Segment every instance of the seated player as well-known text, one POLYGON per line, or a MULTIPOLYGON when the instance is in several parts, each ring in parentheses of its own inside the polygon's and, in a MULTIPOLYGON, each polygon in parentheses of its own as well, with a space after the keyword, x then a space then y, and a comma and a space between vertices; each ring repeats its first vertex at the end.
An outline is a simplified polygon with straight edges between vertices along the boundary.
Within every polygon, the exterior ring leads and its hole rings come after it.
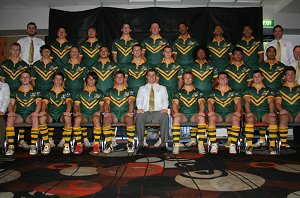
POLYGON ((116 71, 114 78, 114 87, 106 91, 104 99, 104 109, 103 128, 103 132, 105 137, 106 143, 104 153, 109 153, 113 151, 113 147, 111 141, 114 136, 114 130, 111 128, 111 124, 121 122, 126 124, 126 131, 128 139, 127 148, 128 153, 134 153, 134 136, 135 132, 134 117, 134 109, 135 99, 134 92, 129 88, 125 87, 125 74, 121 71, 116 71))
POLYGON ((84 80, 86 84, 84 89, 76 96, 74 103, 74 125, 73 130, 76 141, 76 145, 74 153, 77 154, 81 154, 83 150, 82 147, 82 132, 80 127, 81 123, 92 122, 94 125, 94 139, 93 154, 99 154, 100 151, 99 146, 101 131, 101 127, 100 120, 103 109, 103 91, 97 90, 96 86, 98 78, 97 74, 93 72, 89 72, 84 80))
MULTIPOLYGON (((42 99, 39 93, 34 91, 32 85, 30 84, 31 80, 31 76, 29 72, 25 71, 20 75, 20 79, 22 84, 19 89, 11 94, 11 98, 10 103, 8 107, 8 117, 7 121, 6 134, 8 141, 8 149, 6 155, 14 155, 14 140, 15 136, 14 125, 16 123, 27 123, 32 124, 31 133, 31 142, 29 155, 37 155, 37 149, 36 145, 38 137, 39 132, 38 125, 38 116, 41 109, 41 103, 42 99)), ((48 134, 42 132, 42 137, 44 141, 45 146, 42 152, 44 154, 48 154, 50 151, 50 147, 48 139, 48 134)))
MULTIPOLYGON (((274 92, 264 86, 263 81, 263 76, 261 70, 255 70, 253 73, 253 83, 250 87, 245 90, 244 95, 245 107, 246 117, 245 119, 246 123, 245 127, 246 143, 247 147, 246 148, 246 154, 251 156, 252 152, 252 142, 254 131, 254 124, 257 122, 264 122, 269 124, 269 128, 270 152, 272 155, 276 154, 275 149, 275 142, 278 128, 276 122, 277 124, 274 101, 274 92)), ((258 140, 261 141, 263 140, 258 140)))
POLYGON ((280 116, 279 125, 279 131, 281 142, 281 146, 286 148, 290 146, 287 144, 288 124, 288 123, 292 122, 296 122, 299 123, 300 121, 300 88, 295 77, 296 77, 296 71, 294 67, 290 66, 288 66, 285 70, 285 75, 286 81, 283 85, 278 91, 276 95, 276 108, 279 112, 279 118, 280 116))
POLYGON ((204 142, 204 138, 206 130, 205 115, 204 110, 205 112, 205 106, 204 102, 203 93, 198 89, 194 87, 192 83, 193 81, 193 76, 191 72, 184 72, 182 76, 183 78, 183 85, 182 89, 177 92, 174 96, 172 105, 173 117, 172 131, 174 144, 173 149, 173 154, 179 154, 180 124, 187 121, 198 123, 198 133, 199 137, 198 142, 198 148, 199 154, 205 154, 205 149, 203 144, 204 142))
POLYGON ((241 99, 238 93, 231 89, 228 85, 228 78, 227 73, 221 72, 218 76, 217 80, 219 84, 216 88, 212 90, 212 91, 208 97, 208 123, 209 121, 207 132, 209 138, 211 142, 211 148, 210 152, 214 154, 218 153, 218 147, 216 141, 216 123, 225 122, 232 125, 231 132, 231 141, 229 147, 229 154, 236 154, 236 146, 239 134, 240 128, 241 113, 242 107, 241 99))
MULTIPOLYGON (((48 131, 48 123, 56 122, 60 122, 64 123, 63 135, 64 145, 63 154, 70 154, 70 149, 69 145, 72 131, 72 119, 71 115, 72 107, 72 101, 71 94, 63 88, 64 77, 62 72, 55 72, 52 77, 54 85, 50 91, 44 94, 43 99, 42 105, 42 109, 39 115, 39 122, 40 126, 39 126, 41 133, 44 131, 48 131)), ((53 143, 54 145, 54 141, 52 139, 53 143)), ((48 141, 51 142, 51 140, 48 141)))

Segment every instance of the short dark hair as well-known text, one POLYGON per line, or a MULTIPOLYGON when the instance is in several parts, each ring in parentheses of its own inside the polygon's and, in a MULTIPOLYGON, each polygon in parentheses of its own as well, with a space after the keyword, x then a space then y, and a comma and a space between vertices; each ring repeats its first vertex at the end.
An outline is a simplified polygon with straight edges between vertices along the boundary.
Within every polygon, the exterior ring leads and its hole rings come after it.
POLYGON ((166 48, 170 48, 173 52, 173 48, 169 45, 166 45, 163 49, 163 52, 166 48))
POLYGON ((131 24, 128 22, 126 22, 122 24, 122 29, 124 26, 125 25, 129 25, 129 26, 131 30, 131 24))
POLYGON ((195 58, 197 58, 197 54, 199 50, 203 50, 204 51, 206 56, 206 60, 209 61, 210 55, 209 57, 209 52, 207 47, 203 45, 200 45, 195 48, 193 53, 195 58))
POLYGON ((296 45, 293 49, 293 52, 296 48, 300 48, 300 45, 296 45))
POLYGON ((284 72, 285 76, 288 71, 293 71, 296 75, 296 69, 292 66, 289 66, 285 67, 285 68, 284 72))
POLYGON ((253 28, 250 24, 246 24, 244 25, 243 26, 243 30, 247 27, 249 27, 252 31, 253 29, 253 28))
POLYGON ((182 79, 185 75, 191 75, 193 77, 194 76, 192 72, 190 71, 184 71, 182 75, 182 79))
POLYGON ((178 29, 180 25, 185 25, 188 29, 188 27, 187 23, 183 22, 179 22, 181 23, 178 23, 178 29))
POLYGON ((52 53, 52 49, 50 45, 44 45, 40 47, 40 52, 41 54, 43 50, 46 49, 50 50, 51 54, 52 53))
POLYGON ((99 49, 104 48, 108 49, 109 52, 109 46, 105 44, 103 44, 99 47, 101 48, 99 49))
POLYGON ((216 24, 214 27, 214 29, 219 26, 220 27, 224 30, 223 26, 220 24, 216 24))
POLYGON ((160 26, 159 22, 155 21, 153 21, 152 23, 151 21, 150 27, 154 24, 158 24, 159 28, 160 26))
POLYGON ((89 26, 87 30, 92 29, 96 31, 97 33, 97 30, 95 26, 89 26))
POLYGON ((234 54, 234 52, 238 51, 236 52, 242 52, 240 53, 244 54, 243 51, 244 50, 240 47, 234 47, 233 51, 232 49, 232 54, 234 54))
POLYGON ((262 71, 258 69, 257 69, 252 72, 252 76, 257 73, 260 73, 262 76, 262 71))
POLYGON ((61 76, 63 79, 64 81, 64 74, 60 71, 56 71, 52 76, 53 81, 56 76, 61 76))
POLYGON ((283 30, 283 29, 281 25, 275 25, 273 28, 273 34, 276 28, 280 28, 282 32, 283 30))
POLYGON ((25 74, 29 74, 30 78, 31 77, 31 73, 28 71, 27 70, 23 71, 20 75, 20 79, 22 75, 25 74))
POLYGON ((134 47, 140 47, 142 50, 142 46, 139 44, 135 44, 132 46, 132 50, 134 47))
POLYGON ((121 70, 119 70, 115 72, 114 77, 115 78, 118 74, 122 74, 125 79, 125 73, 121 70))
POLYGON ((74 45, 69 49, 72 50, 70 49, 75 48, 80 52, 80 50, 78 46, 74 45))
POLYGON ((37 27, 36 23, 32 22, 29 22, 27 25, 27 29, 29 25, 33 25, 35 28, 36 30, 37 28, 37 27))
POLYGON ((271 48, 275 49, 275 51, 277 51, 275 47, 273 46, 269 46, 266 50, 267 53, 271 48))
POLYGON ((219 77, 219 76, 223 74, 227 76, 225 77, 228 77, 228 74, 225 72, 223 71, 218 74, 218 79, 219 77))
POLYGON ((98 77, 96 73, 94 72, 90 72, 86 75, 85 82, 86 84, 87 82, 87 81, 90 76, 96 81, 95 83, 96 85, 98 81, 98 77))
POLYGON ((13 43, 12 42, 11 47, 14 46, 18 46, 21 50, 21 45, 20 44, 15 42, 16 43, 13 43))
POLYGON ((151 68, 147 70, 146 75, 147 76, 149 72, 154 72, 155 74, 156 75, 157 75, 157 71, 153 68, 151 68))

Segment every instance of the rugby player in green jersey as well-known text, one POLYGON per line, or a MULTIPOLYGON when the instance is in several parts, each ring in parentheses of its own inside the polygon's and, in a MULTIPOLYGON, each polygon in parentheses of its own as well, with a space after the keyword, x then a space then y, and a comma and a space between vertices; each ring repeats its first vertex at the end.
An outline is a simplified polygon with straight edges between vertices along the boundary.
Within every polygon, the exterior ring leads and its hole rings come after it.
POLYGON ((272 155, 276 154, 275 147, 275 143, 277 135, 278 128, 277 123, 277 118, 275 109, 274 98, 274 92, 268 88, 267 89, 263 83, 263 76, 261 70, 255 70, 253 73, 253 82, 252 86, 246 89, 244 93, 245 108, 246 116, 245 120, 246 122, 245 126, 246 144, 246 155, 252 155, 252 142, 254 131, 254 124, 258 122, 264 122, 269 124, 269 130, 270 152, 272 155))

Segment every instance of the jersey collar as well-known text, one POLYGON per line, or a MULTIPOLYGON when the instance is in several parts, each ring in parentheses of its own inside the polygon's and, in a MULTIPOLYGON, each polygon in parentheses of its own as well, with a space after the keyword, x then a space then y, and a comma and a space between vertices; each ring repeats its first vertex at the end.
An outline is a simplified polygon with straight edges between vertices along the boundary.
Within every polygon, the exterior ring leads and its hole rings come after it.
POLYGON ((141 61, 138 65, 135 58, 133 58, 132 63, 133 63, 137 66, 139 66, 145 63, 145 60, 141 58, 141 61))
POLYGON ((251 36, 250 39, 246 39, 244 35, 241 40, 244 41, 246 41, 248 43, 255 38, 253 36, 251 36))
POLYGON ((262 88, 266 88, 264 84, 263 85, 262 87, 258 88, 255 83, 251 83, 253 84, 251 86, 255 88, 257 90, 257 94, 262 88))
MULTIPOLYGON (((124 40, 125 41, 123 34, 120 38, 120 40, 124 40)), ((133 39, 129 34, 129 39, 127 41, 133 40, 133 39)))
POLYGON ((230 90, 232 89, 227 85, 225 92, 221 91, 220 89, 220 85, 218 85, 215 89, 219 90, 221 93, 223 97, 224 93, 225 93, 230 90))
POLYGON ((60 88, 58 92, 56 92, 54 87, 54 85, 50 91, 52 91, 56 93, 56 95, 57 95, 63 92, 64 90, 63 86, 58 87, 60 88))
POLYGON ((219 42, 214 38, 212 42, 217 42, 219 44, 226 39, 222 36, 220 42, 219 42))
POLYGON ((238 67, 239 67, 245 64, 243 60, 241 63, 242 64, 237 65, 235 61, 233 59, 232 64, 233 65, 234 65, 238 67))
POLYGON ((276 64, 278 64, 278 60, 275 59, 275 62, 272 64, 271 64, 269 59, 268 58, 265 62, 269 64, 271 67, 276 64))
POLYGON ((285 86, 291 88, 293 88, 297 86, 298 86, 298 85, 297 81, 295 81, 292 87, 289 87, 286 81, 285 83, 284 81, 283 86, 285 86))
POLYGON ((88 42, 92 44, 98 41, 97 37, 96 39, 93 43, 89 37, 86 41, 87 42, 88 42))
POLYGON ((65 40, 64 38, 63 42, 59 42, 59 39, 57 37, 56 41, 61 45, 67 42, 66 38, 65 40))
MULTIPOLYGON (((159 35, 158 36, 156 40, 161 39, 163 38, 159 35)), ((153 36, 151 35, 148 37, 151 38, 154 40, 153 36)))
POLYGON ((28 91, 33 91, 33 89, 32 85, 30 85, 28 90, 26 92, 23 87, 24 86, 20 86, 18 90, 19 91, 25 93, 30 92, 28 91))
MULTIPOLYGON (((164 57, 161 62, 162 63, 166 63, 166 61, 164 57)), ((171 58, 171 60, 170 64, 175 62, 173 58, 171 58)))

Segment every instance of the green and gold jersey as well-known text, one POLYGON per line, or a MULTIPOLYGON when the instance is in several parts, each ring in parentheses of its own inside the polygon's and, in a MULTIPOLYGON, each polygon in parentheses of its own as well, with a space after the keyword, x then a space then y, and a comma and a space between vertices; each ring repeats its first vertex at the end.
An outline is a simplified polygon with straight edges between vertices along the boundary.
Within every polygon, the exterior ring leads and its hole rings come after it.
POLYGON ((232 64, 230 64, 226 66, 225 71, 228 75, 228 84, 231 88, 235 90, 235 91, 242 92, 247 88, 247 83, 250 81, 252 81, 252 72, 251 68, 243 62, 241 63, 243 64, 237 65, 233 60, 232 64))
POLYGON ((232 53, 233 47, 231 43, 224 40, 224 37, 223 39, 219 44, 214 38, 212 42, 207 45, 210 55, 210 59, 212 63, 218 70, 223 71, 225 67, 229 64, 230 64, 230 57, 232 53))
POLYGON ((50 45, 52 49, 52 53, 53 61, 60 67, 62 67, 67 64, 70 57, 69 54, 70 50, 72 46, 72 44, 66 40, 62 43, 59 42, 57 38, 55 41, 50 44, 50 45))
POLYGON ((284 73, 285 65, 282 63, 278 61, 277 61, 272 65, 270 64, 268 60, 264 61, 266 62, 260 63, 259 70, 261 70, 263 74, 264 79, 263 80, 264 85, 274 91, 281 87, 282 83, 282 78, 284 77, 284 73))
POLYGON ((202 64, 195 60, 193 63, 188 66, 186 70, 192 72, 193 76, 193 85, 198 89, 199 89, 204 92, 206 96, 212 89, 212 83, 213 79, 217 77, 219 72, 217 68, 214 68, 211 62, 208 62, 206 61, 202 64))
POLYGON ((149 68, 148 64, 142 59, 142 61, 140 65, 138 65, 135 61, 135 59, 133 59, 131 63, 126 65, 126 66, 124 69, 125 74, 127 77, 127 83, 128 87, 134 91, 134 94, 137 94, 139 87, 145 85, 146 81, 146 73, 149 68))
POLYGON ((178 79, 182 77, 182 75, 183 71, 178 63, 173 60, 172 61, 171 63, 167 65, 164 59, 163 59, 161 63, 155 69, 157 70, 159 79, 159 84, 164 86, 168 89, 175 89, 177 92, 178 86, 178 79))
POLYGON ((173 46, 173 53, 176 54, 177 54, 176 62, 177 62, 183 67, 184 67, 194 62, 193 52, 194 50, 199 44, 195 39, 191 38, 190 34, 185 40, 181 35, 174 41, 173 46))
POLYGON ((225 119, 231 114, 235 112, 235 104, 234 99, 239 98, 241 98, 240 97, 239 93, 233 90, 228 86, 225 92, 221 92, 219 88, 219 86, 216 87, 216 88, 212 90, 208 97, 208 103, 209 101, 213 102, 214 106, 214 112, 215 112, 221 115, 223 119, 225 119))
POLYGON ((41 60, 34 62, 31 68, 31 75, 32 77, 35 81, 35 90, 39 92, 44 92, 48 91, 52 88, 53 84, 53 80, 52 78, 53 74, 57 71, 59 67, 58 66, 56 63, 51 61, 47 64, 46 64, 41 60))
POLYGON ((160 36, 155 40, 154 40, 151 35, 150 37, 145 39, 141 44, 141 45, 144 51, 145 49, 145 54, 147 61, 148 64, 154 67, 155 67, 160 64, 163 58, 163 49, 167 44, 168 46, 168 41, 160 36))
POLYGON ((244 97, 249 96, 250 96, 250 111, 261 121, 264 115, 270 112, 269 107, 268 98, 274 97, 274 92, 264 86, 260 89, 257 89, 254 83, 253 85, 244 90, 244 97))
POLYGON ((91 42, 88 38, 87 40, 82 42, 80 45, 80 50, 81 54, 83 57, 82 61, 85 66, 89 69, 97 63, 99 58, 100 58, 99 51, 100 53, 100 48, 102 44, 99 40, 94 41, 96 42, 91 42))
POLYGON ((24 120, 32 113, 36 110, 36 105, 37 101, 42 100, 41 93, 39 92, 34 91, 33 87, 30 84, 30 89, 29 87, 28 91, 24 91, 23 87, 21 85, 17 91, 12 92, 11 96, 11 100, 15 102, 16 112, 16 114, 20 115, 23 119, 24 120))
POLYGON ((203 100, 204 102, 203 94, 200 90, 194 87, 193 88, 191 91, 187 91, 187 90, 183 88, 175 93, 172 102, 174 102, 178 103, 179 109, 178 109, 180 113, 184 114, 190 121, 190 119, 193 115, 198 113, 200 109, 199 106, 200 101, 203 100))
POLYGON ((11 93, 12 92, 17 91, 18 89, 21 85, 20 76, 23 71, 29 71, 29 67, 25 61, 24 61, 20 58, 18 62, 15 65, 11 59, 4 60, 1 65, 0 68, 0 78, 4 78, 6 83, 9 85, 11 93))
POLYGON ((80 62, 79 62, 75 64, 71 64, 70 61, 69 61, 62 70, 63 73, 65 78, 65 88, 69 91, 71 92, 73 98, 81 91, 79 90, 83 90, 84 86, 84 80, 87 73, 88 72, 86 67, 80 62))
POLYGON ((112 52, 113 54, 117 54, 117 59, 118 65, 122 66, 131 62, 133 58, 132 51, 132 46, 136 44, 138 44, 138 42, 134 39, 130 37, 131 38, 127 41, 124 40, 123 35, 121 38, 117 39, 114 40, 112 46, 112 52))
POLYGON ((103 102, 104 95, 102 91, 96 89, 98 88, 94 87, 94 90, 90 92, 87 88, 85 88, 77 95, 75 100, 74 103, 80 104, 80 110, 83 115, 87 117, 87 119, 91 118, 94 114, 94 113, 98 111, 101 105, 103 105, 104 101, 103 102))
POLYGON ((242 48, 244 53, 243 60, 244 58, 244 61, 253 71, 259 68, 259 55, 264 53, 263 45, 262 42, 261 42, 253 38, 252 36, 250 40, 246 40, 243 36, 242 40, 237 43, 236 46, 242 48))
POLYGON ((111 61, 107 58, 107 60, 102 62, 100 60, 92 67, 92 71, 96 73, 98 77, 98 81, 96 85, 97 89, 103 91, 101 92, 105 93, 107 89, 112 88, 114 83, 113 78, 115 71, 119 70, 118 69, 117 64, 111 61))
POLYGON ((298 113, 300 113, 300 86, 299 86, 296 81, 293 87, 288 87, 286 83, 284 83, 282 87, 280 87, 276 94, 276 99, 277 97, 282 99, 282 103, 281 104, 283 108, 284 109, 286 110, 295 118, 298 113))
POLYGON ((110 103, 110 111, 116 115, 121 114, 119 113, 123 114, 129 110, 129 99, 131 98, 135 98, 134 91, 133 93, 132 89, 128 88, 124 85, 123 89, 121 90, 116 89, 116 87, 111 88, 106 91, 104 99, 106 100, 109 99, 110 103))
POLYGON ((62 87, 61 86, 60 92, 56 93, 53 87, 49 92, 44 93, 43 100, 47 105, 47 112, 55 121, 59 121, 59 119, 63 114, 66 111, 67 105, 66 105, 68 101, 72 101, 71 93, 67 91, 62 87))

